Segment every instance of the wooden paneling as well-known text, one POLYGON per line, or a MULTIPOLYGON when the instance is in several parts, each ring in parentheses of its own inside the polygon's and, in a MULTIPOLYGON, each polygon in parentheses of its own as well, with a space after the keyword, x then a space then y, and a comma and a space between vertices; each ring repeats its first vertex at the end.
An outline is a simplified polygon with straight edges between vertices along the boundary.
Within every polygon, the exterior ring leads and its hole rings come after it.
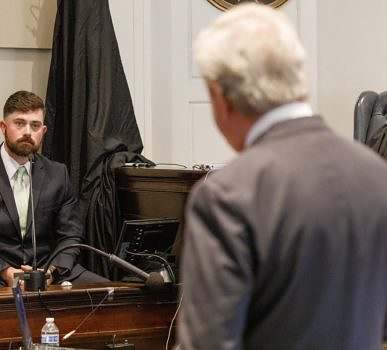
MULTIPOLYGON (((106 295, 110 287, 115 289, 111 298, 106 299, 90 318, 82 325, 72 337, 65 341, 61 341, 61 346, 91 349, 103 349, 107 343, 126 341, 130 344, 134 344, 136 350, 155 350, 164 348, 172 318, 175 312, 177 304, 177 288, 171 288, 161 292, 152 292, 143 288, 142 284, 133 284, 114 283, 103 285, 86 285, 82 287, 74 287, 70 290, 57 286, 50 286, 48 290, 39 294, 34 292, 24 293, 24 301, 28 319, 35 342, 39 342, 41 328, 45 322, 45 317, 50 317, 49 308, 60 331, 61 338, 67 333, 76 328, 85 317, 106 295)), ((0 291, 0 349, 16 348, 22 342, 11 289, 3 287, 0 291)))

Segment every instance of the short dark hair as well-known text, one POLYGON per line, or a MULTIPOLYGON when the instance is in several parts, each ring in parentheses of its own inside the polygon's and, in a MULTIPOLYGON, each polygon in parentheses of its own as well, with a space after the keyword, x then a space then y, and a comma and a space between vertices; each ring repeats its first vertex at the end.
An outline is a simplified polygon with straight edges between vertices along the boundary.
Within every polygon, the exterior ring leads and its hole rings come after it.
POLYGON ((44 110, 44 104, 42 99, 34 93, 26 91, 18 91, 9 96, 4 106, 3 113, 3 117, 5 118, 9 115, 15 112, 19 112, 26 113, 31 111, 35 111, 40 109, 44 110))

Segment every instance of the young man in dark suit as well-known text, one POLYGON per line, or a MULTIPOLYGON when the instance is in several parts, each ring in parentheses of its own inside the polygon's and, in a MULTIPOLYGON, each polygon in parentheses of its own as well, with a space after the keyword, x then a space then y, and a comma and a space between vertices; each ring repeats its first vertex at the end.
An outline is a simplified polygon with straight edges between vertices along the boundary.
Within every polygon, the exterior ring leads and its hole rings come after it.
POLYGON ((240 5, 223 15, 199 35, 195 48, 199 67, 208 85, 215 120, 224 137, 240 155, 224 168, 213 173, 192 192, 187 210, 182 269, 183 288, 184 292, 179 320, 179 350, 227 349, 294 350, 381 350, 387 306, 387 166, 376 154, 360 145, 336 136, 318 116, 314 116, 308 103, 304 51, 295 32, 281 13, 266 5, 240 5))
MULTIPOLYGON (((41 145, 46 129, 44 122, 44 105, 40 97, 30 92, 24 91, 18 91, 9 97, 5 104, 3 118, 0 125, 5 140, 0 149, 0 285, 11 287, 14 273, 31 270, 33 255, 31 229, 32 218, 29 195, 31 177, 33 190, 37 249, 37 266, 41 268, 56 249, 75 243, 82 243, 82 228, 76 216, 77 201, 72 192, 67 171, 65 165, 50 160, 37 153, 41 145)), ((92 273, 75 262, 79 252, 78 248, 61 252, 53 261, 49 269, 52 277, 48 283, 66 280, 74 283, 103 282, 109 281, 92 273)))

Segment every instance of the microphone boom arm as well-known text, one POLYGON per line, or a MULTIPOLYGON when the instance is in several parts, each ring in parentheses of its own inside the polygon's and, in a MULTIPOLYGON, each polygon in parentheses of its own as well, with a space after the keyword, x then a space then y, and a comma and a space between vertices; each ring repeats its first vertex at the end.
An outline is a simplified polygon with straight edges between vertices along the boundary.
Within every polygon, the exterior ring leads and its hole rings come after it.
POLYGON ((46 273, 52 262, 58 254, 65 250, 73 248, 79 248, 83 249, 90 250, 109 259, 110 262, 118 266, 122 269, 126 271, 133 272, 144 281, 146 282, 150 279, 152 279, 152 274, 154 277, 154 273, 148 273, 144 271, 113 254, 109 254, 104 252, 103 251, 88 245, 79 243, 74 243, 58 249, 53 253, 47 261, 44 267, 44 273, 46 273))
POLYGON ((132 264, 124 260, 113 254, 109 254, 91 246, 84 244, 71 244, 58 249, 53 253, 45 264, 43 272, 37 269, 37 254, 36 235, 35 224, 34 205, 32 177, 33 165, 35 161, 35 154, 33 153, 28 156, 31 165, 29 177, 30 186, 29 191, 29 202, 31 209, 31 222, 33 255, 32 267, 32 271, 24 274, 24 278, 26 281, 26 290, 36 291, 39 290, 45 290, 46 285, 45 278, 47 271, 55 257, 62 251, 73 248, 80 248, 89 250, 94 252, 109 259, 111 263, 116 265, 122 269, 136 274, 149 288, 158 289, 165 285, 164 277, 160 274, 155 272, 148 273, 138 268, 132 264))

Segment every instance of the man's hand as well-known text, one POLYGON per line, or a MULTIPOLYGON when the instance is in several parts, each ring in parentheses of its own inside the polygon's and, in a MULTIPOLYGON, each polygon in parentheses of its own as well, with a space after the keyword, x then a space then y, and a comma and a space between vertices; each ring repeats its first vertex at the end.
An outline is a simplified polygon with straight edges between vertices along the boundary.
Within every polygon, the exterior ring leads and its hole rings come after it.
MULTIPOLYGON (((21 268, 23 272, 30 272, 34 269, 29 265, 21 265, 21 268)), ((50 270, 50 278, 46 280, 46 285, 49 286, 53 281, 52 274, 50 270)), ((44 270, 40 268, 37 270, 42 271, 44 270)))
POLYGON ((14 273, 22 273, 23 271, 22 269, 18 269, 11 267, 9 267, 5 269, 1 271, 0 270, 0 275, 2 279, 6 281, 7 285, 7 286, 12 287, 14 278, 14 273))

